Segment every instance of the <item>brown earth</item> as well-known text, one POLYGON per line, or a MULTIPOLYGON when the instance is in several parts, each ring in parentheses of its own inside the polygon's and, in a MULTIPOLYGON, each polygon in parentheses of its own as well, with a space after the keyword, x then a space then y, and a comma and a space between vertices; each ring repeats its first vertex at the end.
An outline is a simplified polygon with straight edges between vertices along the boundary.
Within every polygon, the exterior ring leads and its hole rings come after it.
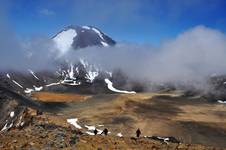
MULTIPOLYGON (((176 91, 171 93, 151 93, 129 94, 109 94, 86 96, 76 94, 58 93, 45 94, 41 93, 43 97, 39 99, 44 103, 47 102, 44 99, 52 98, 47 103, 64 102, 66 105, 60 109, 54 110, 47 112, 40 116, 34 116, 38 121, 34 124, 22 130, 15 129, 5 133, 0 136, 0 149, 6 149, 6 146, 18 149, 23 148, 31 148, 44 149, 42 148, 58 149, 63 146, 64 149, 125 149, 203 149, 226 148, 226 105, 210 102, 199 96, 188 97, 183 96, 181 92, 176 91), (94 125, 99 129, 107 128, 111 132, 108 137, 102 136, 89 136, 84 134, 78 137, 75 145, 70 145, 70 140, 75 134, 75 128, 67 123, 67 118, 78 118, 78 124, 82 126, 81 132, 85 133, 87 130, 84 125, 94 125), (146 138, 143 136, 154 136, 172 136, 185 144, 164 143, 146 138), (143 137, 137 140, 131 139, 135 134, 136 129, 140 127, 143 137), (123 138, 116 137, 117 133, 123 133, 123 138), (78 100, 72 100, 75 96, 78 100), (47 127, 43 127, 43 124, 47 124, 47 127), (57 100, 53 97, 56 96, 57 100)), ((39 94, 34 92, 34 95, 39 94)))
POLYGON ((83 127, 83 131, 87 130, 83 125, 104 125, 104 127, 97 127, 102 130, 106 127, 109 129, 112 135, 117 135, 117 133, 121 133, 126 137, 130 137, 135 135, 135 131, 140 128, 143 136, 172 136, 185 143, 192 144, 200 144, 218 147, 226 147, 226 105, 215 103, 211 103, 200 97, 186 97, 182 96, 178 93, 154 93, 128 94, 95 95, 87 99, 86 101, 69 103, 67 107, 63 109, 52 117, 52 115, 48 113, 51 122, 57 122, 58 125, 66 124, 66 118, 77 118, 79 119, 78 123, 83 127))
POLYGON ((221 149, 212 147, 195 144, 188 144, 167 142, 159 141, 148 138, 121 137, 111 136, 110 135, 106 136, 99 135, 95 136, 89 136, 78 130, 73 129, 73 126, 67 124, 63 124, 66 126, 60 126, 51 122, 49 122, 49 118, 45 114, 37 116, 35 114, 35 110, 30 109, 26 112, 30 114, 31 122, 22 128, 11 128, 8 132, 4 132, 0 133, 0 150, 31 149, 51 149, 55 150, 62 149, 69 150, 73 149, 86 150, 97 150, 102 149, 111 150, 115 149, 122 150, 158 150, 162 150, 166 149, 171 150, 216 150, 221 149))
POLYGON ((32 98, 36 99, 40 101, 47 102, 66 102, 79 101, 83 101, 87 99, 89 97, 87 96, 76 94, 66 93, 62 93, 46 92, 37 92, 32 94, 32 98))
POLYGON ((124 137, 123 138, 110 136, 105 137, 103 136, 82 136, 76 145, 76 148, 80 150, 96 150, 100 149, 105 150, 116 150, 114 149, 121 150, 213 150, 217 150, 217 148, 209 147, 201 145, 193 144, 184 144, 170 143, 166 143, 145 138, 138 138, 140 139, 124 137))
POLYGON ((188 144, 166 143, 146 138, 138 138, 121 137, 123 138, 112 136, 92 136, 82 135, 77 131, 67 128, 48 123, 40 122, 38 124, 34 124, 20 130, 16 129, 10 130, 10 131, 0 135, 0 146, 1 150, 30 149, 47 149, 56 150, 61 149, 70 150, 74 149, 85 150, 111 150, 115 149, 122 150, 166 150, 164 149, 171 150, 218 150, 220 148, 209 147, 201 145, 193 144, 188 144))

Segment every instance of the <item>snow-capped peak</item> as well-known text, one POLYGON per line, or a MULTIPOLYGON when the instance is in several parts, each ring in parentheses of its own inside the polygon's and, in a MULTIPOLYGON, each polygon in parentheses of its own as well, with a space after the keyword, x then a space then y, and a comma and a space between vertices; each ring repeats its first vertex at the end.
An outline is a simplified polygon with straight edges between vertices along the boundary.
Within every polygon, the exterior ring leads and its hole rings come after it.
POLYGON ((106 47, 115 45, 117 43, 109 37, 100 30, 98 28, 91 26, 81 26, 83 27, 77 26, 70 26, 59 32, 55 37, 54 35, 53 40, 56 46, 56 48, 59 52, 59 56, 63 55, 64 54, 71 49, 79 49, 94 46, 102 46, 106 47))

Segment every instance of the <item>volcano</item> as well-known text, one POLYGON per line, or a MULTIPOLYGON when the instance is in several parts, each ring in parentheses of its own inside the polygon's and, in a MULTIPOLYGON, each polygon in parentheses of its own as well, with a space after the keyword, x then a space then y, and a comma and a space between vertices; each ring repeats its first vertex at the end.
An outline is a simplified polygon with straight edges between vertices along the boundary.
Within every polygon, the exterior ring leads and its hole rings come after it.
POLYGON ((78 49, 95 46, 104 47, 113 46, 117 43, 115 41, 96 27, 92 26, 68 26, 57 34, 52 38, 56 45, 57 50, 61 53, 63 54, 64 53, 71 49, 77 50, 78 49))

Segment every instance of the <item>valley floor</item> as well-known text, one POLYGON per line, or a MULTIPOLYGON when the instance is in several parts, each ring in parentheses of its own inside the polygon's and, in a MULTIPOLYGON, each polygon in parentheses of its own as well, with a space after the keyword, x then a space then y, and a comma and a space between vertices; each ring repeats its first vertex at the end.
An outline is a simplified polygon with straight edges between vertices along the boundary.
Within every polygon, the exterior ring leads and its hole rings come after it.
POLYGON ((209 101, 199 96, 185 96, 179 91, 163 93, 116 94, 90 95, 84 95, 61 93, 50 93, 46 92, 34 93, 32 96, 35 101, 43 103, 48 103, 49 108, 48 112, 44 112, 41 116, 36 116, 34 112, 30 113, 33 117, 33 123, 23 129, 13 129, 7 132, 0 133, 0 149, 12 149, 29 148, 33 147, 37 149, 44 148, 57 149, 61 148, 72 149, 75 147, 79 149, 152 149, 201 149, 226 148, 226 105, 209 101), (107 136, 94 136, 86 134, 89 128, 94 126, 100 130, 107 128, 111 133, 107 136), (158 141, 143 137, 147 136, 174 137, 184 144, 168 143, 158 141), (68 123, 66 119, 78 119, 77 123, 82 129, 76 128, 68 123), (138 128, 140 129, 142 138, 134 139, 135 133, 138 128), (52 105, 60 106, 60 108, 51 110, 52 105), (122 137, 116 136, 121 133, 122 137), (84 133, 81 136, 79 132, 84 133))
POLYGON ((82 131, 86 132, 87 128, 84 125, 95 126, 102 130, 106 127, 114 136, 120 133, 126 137, 135 136, 135 131, 140 128, 143 136, 172 136, 185 143, 200 144, 218 147, 226 147, 226 105, 217 103, 210 102, 199 96, 191 97, 182 96, 180 91, 169 93, 151 93, 129 94, 112 94, 91 96, 85 100, 69 102, 68 104, 53 116, 50 112, 48 115, 51 121, 60 125, 67 124, 66 120, 69 118, 78 118, 78 122, 82 127, 82 131), (97 127, 99 125, 105 125, 101 127, 97 127))

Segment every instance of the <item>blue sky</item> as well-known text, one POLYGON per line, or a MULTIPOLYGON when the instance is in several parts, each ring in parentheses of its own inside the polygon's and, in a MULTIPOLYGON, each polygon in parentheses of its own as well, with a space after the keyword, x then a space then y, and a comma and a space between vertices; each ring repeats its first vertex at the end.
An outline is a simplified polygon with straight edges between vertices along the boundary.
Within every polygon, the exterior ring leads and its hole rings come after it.
POLYGON ((3 15, 0 15, 15 31, 19 35, 23 37, 27 37, 35 35, 43 35, 51 37, 66 26, 73 24, 74 25, 93 25, 98 27, 117 41, 141 43, 145 43, 157 45, 162 41, 173 38, 180 33, 188 29, 198 25, 204 25, 225 32, 226 30, 226 0, 2 0, 0 8, 3 15))

